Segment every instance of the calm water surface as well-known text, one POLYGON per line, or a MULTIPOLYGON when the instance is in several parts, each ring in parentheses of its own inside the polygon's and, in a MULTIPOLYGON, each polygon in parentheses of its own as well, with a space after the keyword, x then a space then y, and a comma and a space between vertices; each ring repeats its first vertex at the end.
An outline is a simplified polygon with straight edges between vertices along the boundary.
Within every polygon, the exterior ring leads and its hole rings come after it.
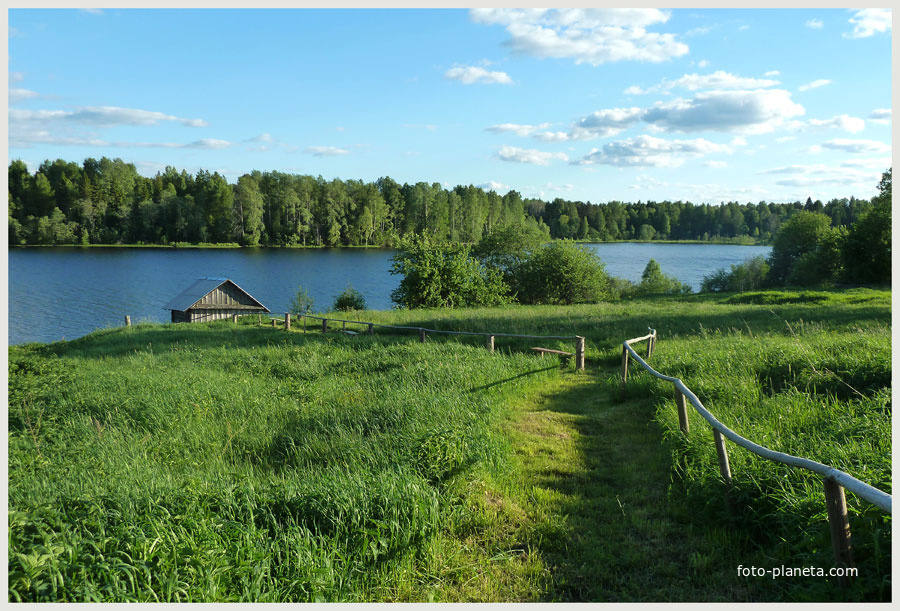
MULTIPOLYGON (((135 321, 168 322, 170 314, 161 307, 200 277, 229 277, 278 315, 287 310, 300 284, 314 300, 317 308, 327 309, 348 283, 362 293, 371 309, 390 309, 390 292, 398 286, 399 276, 389 275, 393 251, 377 249, 323 249, 319 250, 251 249, 30 248, 9 250, 9 343, 46 342, 76 338, 100 328, 122 325, 126 313, 135 321)), ((768 255, 770 248, 751 246, 618 243, 590 245, 600 256, 610 274, 638 282, 648 259, 655 258, 665 272, 698 289, 704 275, 759 254, 768 255)))

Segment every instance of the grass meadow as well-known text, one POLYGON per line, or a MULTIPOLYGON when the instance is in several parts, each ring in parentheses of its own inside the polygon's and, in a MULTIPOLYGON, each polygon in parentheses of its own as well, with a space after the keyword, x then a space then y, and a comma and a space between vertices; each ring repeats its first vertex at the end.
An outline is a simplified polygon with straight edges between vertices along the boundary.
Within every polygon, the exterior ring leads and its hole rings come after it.
POLYGON ((622 341, 656 327, 660 338, 651 362, 660 372, 681 377, 720 420, 751 441, 837 467, 889 493, 891 489, 890 292, 860 289, 841 292, 783 292, 650 298, 599 305, 349 313, 341 318, 451 330, 587 336, 587 372, 575 373, 571 361, 531 354, 534 345, 573 351, 574 341, 497 338, 493 355, 479 337, 429 335, 424 345, 416 332, 376 332, 375 336, 322 333, 320 320, 285 331, 253 320, 185 325, 141 325, 97 332, 75 341, 9 348, 9 600, 22 601, 548 601, 890 600, 890 517, 847 493, 858 579, 845 591, 826 578, 767 579, 738 577, 736 566, 833 566, 821 482, 817 477, 770 463, 730 445, 733 486, 719 480, 711 432, 694 413, 687 439, 679 431, 671 387, 633 369, 624 391, 617 376, 622 341))

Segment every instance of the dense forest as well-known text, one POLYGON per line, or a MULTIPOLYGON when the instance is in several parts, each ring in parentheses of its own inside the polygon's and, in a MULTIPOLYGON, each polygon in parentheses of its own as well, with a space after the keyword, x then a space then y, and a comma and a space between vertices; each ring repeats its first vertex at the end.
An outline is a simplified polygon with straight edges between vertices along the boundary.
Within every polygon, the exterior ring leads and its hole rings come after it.
POLYGON ((849 227, 872 207, 871 201, 856 198, 786 203, 726 203, 715 205, 675 201, 625 203, 617 201, 596 203, 556 199, 552 201, 524 198, 514 189, 503 195, 471 185, 447 189, 436 183, 400 184, 386 176, 372 182, 323 178, 272 171, 252 171, 231 184, 221 175, 202 170, 193 175, 170 166, 150 178, 139 175, 132 163, 106 158, 86 160, 80 164, 59 159, 42 163, 33 175, 20 159, 9 163, 8 227, 10 244, 164 244, 233 243, 245 246, 324 246, 395 245, 402 236, 416 234, 456 243, 474 243, 496 228, 522 226, 538 227, 547 237, 597 241, 626 240, 703 240, 770 243, 782 223, 800 210, 826 214, 834 227, 849 227))

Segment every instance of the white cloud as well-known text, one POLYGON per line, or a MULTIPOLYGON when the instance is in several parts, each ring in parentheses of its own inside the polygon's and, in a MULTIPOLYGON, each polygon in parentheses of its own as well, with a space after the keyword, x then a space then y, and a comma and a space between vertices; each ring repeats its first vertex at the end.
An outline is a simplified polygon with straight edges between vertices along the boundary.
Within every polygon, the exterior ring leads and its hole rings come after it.
POLYGON ((515 52, 543 58, 573 58, 577 64, 588 63, 595 66, 609 62, 632 60, 651 62, 660 62, 684 55, 688 52, 688 46, 676 40, 674 35, 646 31, 647 26, 668 22, 669 13, 655 9, 539 9, 478 8, 470 11, 471 18, 478 23, 504 26, 511 37, 505 44, 515 52))
POLYGON ((251 138, 244 141, 247 142, 254 142, 268 144, 275 142, 275 140, 270 133, 263 133, 251 138))
POLYGON ((478 187, 486 191, 494 191, 498 193, 504 192, 508 192, 510 190, 510 186, 503 183, 491 180, 486 183, 479 184, 478 187))
POLYGON ((820 29, 824 26, 824 22, 820 20, 816 19, 809 19, 805 24, 805 26, 811 29, 820 29))
POLYGON ((542 131, 534 134, 534 137, 539 140, 547 142, 555 142, 566 141, 570 139, 570 135, 565 132, 555 131, 542 131))
POLYGON ((705 60, 700 60, 697 64, 699 68, 705 68, 709 65, 710 61, 703 59, 705 60))
POLYGON ((763 76, 769 77, 774 76, 778 76, 781 74, 779 70, 771 70, 764 73, 763 76))
POLYGON ((892 165, 892 159, 889 157, 863 158, 849 159, 842 161, 840 165, 843 167, 861 167, 880 170, 884 170, 892 165))
POLYGON ((163 121, 177 122, 190 127, 203 127, 207 125, 206 121, 199 119, 192 119, 182 118, 153 111, 106 106, 99 107, 83 107, 74 111, 52 110, 31 111, 18 109, 9 109, 9 116, 11 120, 21 121, 40 120, 60 120, 98 127, 112 127, 124 125, 139 126, 146 126, 155 125, 163 121))
POLYGON ((576 121, 572 127, 570 134, 571 139, 587 140, 602 137, 610 137, 620 133, 640 120, 643 110, 637 107, 629 108, 616 108, 597 111, 576 121))
POLYGON ((853 24, 854 28, 852 32, 842 34, 846 38, 862 38, 869 37, 877 33, 887 32, 892 29, 891 20, 891 10, 883 8, 868 8, 857 11, 849 20, 849 23, 853 24))
POLYGON ((186 148, 213 149, 222 149, 227 148, 232 145, 230 142, 225 140, 212 138, 204 138, 185 145, 186 148))
POLYGON ((9 72, 9 82, 11 83, 20 82, 24 80, 24 73, 20 72, 9 72))
POLYGON ((568 161, 568 156, 564 153, 556 153, 540 151, 535 149, 525 149, 517 147, 504 146, 498 151, 497 155, 501 160, 514 162, 534 164, 535 165, 548 166, 553 159, 558 159, 564 161, 568 161))
POLYGON ((874 110, 869 114, 868 118, 874 123, 888 125, 886 124, 890 124, 892 117, 892 109, 878 109, 874 110))
POLYGON ((82 12, 88 13, 91 14, 100 15, 104 14, 102 10, 98 8, 85 8, 83 9, 78 9, 82 12))
POLYGON ((818 79, 808 83, 798 86, 798 91, 806 91, 812 89, 819 88, 830 84, 833 82, 829 79, 818 79))
POLYGON ((545 186, 545 188, 551 191, 570 191, 574 190, 574 185, 568 183, 559 185, 555 184, 549 181, 545 186))
POLYGON ((609 143, 599 149, 595 149, 575 163, 582 165, 603 164, 624 167, 640 166, 663 167, 678 167, 688 159, 714 153, 728 153, 732 150, 726 145, 717 144, 701 138, 692 140, 667 140, 644 135, 633 138, 609 143))
POLYGON ((320 157, 327 156, 337 156, 350 154, 348 150, 342 148, 331 146, 310 146, 303 150, 309 154, 320 157))
POLYGON ((760 174, 786 176, 775 181, 775 185, 797 187, 821 187, 825 185, 840 185, 863 191, 872 191, 880 176, 880 170, 867 168, 849 167, 844 164, 833 166, 825 164, 812 164, 808 165, 796 164, 797 165, 783 166, 761 171, 760 174))
POLYGON ((890 145, 878 141, 868 140, 832 139, 823 143, 822 147, 834 150, 839 150, 850 153, 865 153, 869 154, 876 153, 885 153, 891 150, 890 145))
POLYGON ((730 142, 731 146, 737 147, 742 146, 747 146, 748 142, 745 137, 736 136, 730 142))
POLYGON ((686 74, 679 78, 674 80, 665 79, 660 83, 645 89, 638 86, 632 86, 625 90, 626 94, 632 95, 637 94, 645 94, 657 92, 667 92, 679 87, 690 91, 709 90, 739 89, 743 90, 752 89, 767 88, 780 84, 779 81, 768 79, 760 79, 749 77, 743 77, 720 70, 713 73, 704 75, 696 74, 686 74))
POLYGON ((691 99, 680 99, 667 103, 661 103, 645 111, 641 118, 646 122, 657 125, 670 132, 687 132, 708 130, 719 131, 728 131, 757 134, 770 132, 789 118, 804 114, 804 108, 791 100, 791 92, 775 89, 759 89, 755 90, 717 91, 704 92, 691 99))
POLYGON ((728 163, 724 161, 706 161, 701 165, 712 168, 724 168, 728 166, 728 163))
POLYGON ((38 93, 30 90, 19 88, 10 88, 8 92, 10 102, 17 102, 38 97, 40 97, 38 93))
POLYGON ((512 84, 512 80, 507 73, 500 71, 490 71, 481 67, 473 66, 464 66, 451 68, 445 72, 444 77, 450 80, 457 80, 467 85, 476 83, 487 84, 512 84))
POLYGON ((796 139, 796 136, 782 136, 784 137, 779 137, 775 139, 776 142, 781 143, 791 141, 796 139))
POLYGON ((494 133, 508 133, 510 132, 520 136, 529 136, 533 134, 538 130, 545 129, 551 125, 548 123, 543 123, 539 125, 535 125, 507 123, 506 123, 486 127, 485 130, 494 133))
POLYGON ((849 116, 845 114, 832 117, 833 118, 821 120, 815 119, 811 119, 807 122, 811 127, 818 128, 835 128, 842 129, 850 133, 857 133, 865 129, 865 121, 861 118, 849 116))

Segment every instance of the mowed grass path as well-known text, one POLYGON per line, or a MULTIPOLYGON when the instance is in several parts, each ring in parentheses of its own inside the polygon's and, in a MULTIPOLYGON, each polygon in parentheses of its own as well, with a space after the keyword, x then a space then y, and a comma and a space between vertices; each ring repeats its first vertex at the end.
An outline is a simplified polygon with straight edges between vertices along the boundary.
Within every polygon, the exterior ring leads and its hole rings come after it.
POLYGON ((520 535, 539 554, 548 574, 540 599, 554 601, 751 601, 756 594, 745 581, 737 580, 735 568, 722 546, 729 543, 726 533, 714 524, 700 523, 668 500, 672 473, 671 454, 664 443, 662 431, 653 419, 654 407, 649 401, 616 402, 601 382, 610 372, 566 375, 546 383, 541 392, 517 405, 506 427, 515 449, 516 471, 521 478, 507 489, 528 514, 520 535))

